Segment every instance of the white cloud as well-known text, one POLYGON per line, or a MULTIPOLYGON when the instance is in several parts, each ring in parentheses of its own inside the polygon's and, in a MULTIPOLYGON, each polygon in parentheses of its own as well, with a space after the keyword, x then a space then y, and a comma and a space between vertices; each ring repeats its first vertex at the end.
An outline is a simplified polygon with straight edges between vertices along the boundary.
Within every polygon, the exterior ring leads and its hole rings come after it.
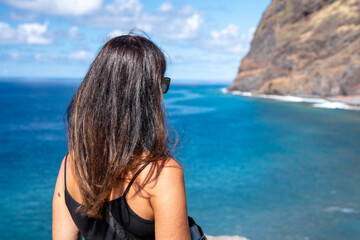
POLYGON ((167 12, 172 10, 173 8, 172 4, 168 2, 164 2, 160 5, 159 10, 159 11, 163 12, 167 12))
POLYGON ((22 11, 18 12, 10 12, 9 17, 11 20, 18 21, 35 21, 37 19, 37 15, 33 13, 26 13, 22 11))
POLYGON ((43 55, 39 53, 37 54, 35 54, 34 58, 36 59, 34 60, 41 61, 43 59, 43 55))
POLYGON ((111 32, 107 35, 109 39, 122 35, 127 34, 127 32, 125 31, 119 30, 117 29, 111 32))
POLYGON ((164 39, 178 40, 179 39, 192 39, 197 37, 203 20, 202 14, 191 6, 187 5, 180 7, 175 7, 171 6, 164 2, 159 8, 163 10, 160 14, 157 12, 151 16, 145 16, 144 22, 150 23, 153 27, 152 33, 156 34, 164 39))
POLYGON ((229 37, 237 37, 239 29, 239 27, 238 26, 233 24, 229 24, 226 28, 218 32, 214 31, 211 32, 213 39, 218 40, 225 39, 225 40, 229 37))
POLYGON ((20 55, 18 53, 14 52, 15 53, 10 53, 10 57, 14 60, 15 60, 19 59, 20 55))
POLYGON ((223 54, 219 53, 203 52, 198 52, 198 54, 194 54, 182 53, 171 56, 172 63, 181 64, 193 65, 196 64, 225 64, 238 63, 240 57, 236 55, 223 54))
POLYGON ((38 53, 33 56, 32 56, 34 60, 36 60, 38 62, 46 62, 46 63, 58 61, 63 59, 62 57, 57 55, 52 54, 48 54, 38 53))
POLYGON ((51 38, 55 40, 62 39, 62 40, 67 39, 71 39, 82 40, 84 39, 79 27, 75 26, 72 26, 66 29, 59 28, 51 29, 47 35, 51 37, 51 38))
POLYGON ((78 27, 74 26, 72 27, 68 30, 68 34, 70 38, 75 38, 79 35, 79 31, 78 27))
POLYGON ((75 19, 79 24, 95 27, 107 28, 112 27, 116 29, 124 29, 129 30, 135 27, 145 31, 146 33, 161 37, 164 39, 190 39, 196 37, 199 29, 203 21, 202 14, 189 5, 178 7, 174 7, 171 3, 167 2, 162 3, 156 11, 152 12, 146 12, 143 6, 139 0, 114 0, 96 13, 75 19))
POLYGON ((77 16, 87 14, 92 12, 100 8, 102 4, 103 0, 5 0, 4 3, 18 9, 44 13, 52 15, 70 15, 77 16))
POLYGON ((63 56, 55 55, 57 54, 45 53, 39 53, 15 52, 8 52, 10 53, 5 53, 1 55, 0 56, 0 61, 11 62, 18 62, 16 63, 25 62, 30 63, 39 62, 43 62, 48 63, 52 62, 59 63, 59 59, 61 61, 68 60, 68 58, 65 59, 63 56))
MULTIPOLYGON (((6 4, 21 10, 25 10, 24 14, 44 13, 52 15, 68 15, 68 20, 83 25, 92 27, 121 29, 130 31, 134 27, 145 31, 147 33, 166 39, 191 39, 196 37, 203 21, 202 14, 190 5, 185 5, 175 6, 171 3, 167 1, 162 2, 156 10, 151 12, 146 10, 140 0, 110 0, 110 2, 102 6, 103 0, 4 0, 6 4)), ((70 37, 76 35, 76 28, 74 31, 69 33, 70 37)))
POLYGON ((40 45, 49 44, 53 41, 47 34, 47 28, 49 23, 45 22, 44 24, 36 23, 32 23, 20 24, 16 29, 11 27, 8 23, 0 22, 0 32, 2 33, 0 36, 0 43, 5 44, 23 44, 21 43, 30 44, 38 44, 40 45))
POLYGON ((204 44, 203 46, 209 49, 212 49, 219 52, 238 53, 246 53, 249 49, 250 43, 256 28, 251 28, 245 33, 240 33, 240 29, 239 26, 233 24, 229 24, 226 28, 219 31, 212 31, 210 39, 204 40, 204 44))
POLYGON ((46 33, 48 25, 48 22, 47 22, 43 24, 42 25, 37 23, 21 24, 18 29, 20 33, 21 31, 24 32, 25 40, 26 38, 27 43, 32 44, 47 44, 51 43, 51 39, 45 37, 44 34, 46 33))
POLYGON ((136 16, 142 11, 143 7, 143 5, 137 0, 113 0, 115 1, 111 3, 106 5, 104 9, 107 12, 114 15, 119 15, 119 14, 123 15, 136 16))
POLYGON ((142 12, 143 6, 138 0, 115 0, 107 5, 95 13, 94 14, 80 17, 73 19, 83 25, 94 27, 102 27, 106 28, 111 27, 126 29, 133 27, 137 25, 141 25, 143 14, 142 12))
POLYGON ((160 35, 161 35, 166 38, 173 39, 189 39, 194 38, 197 36, 197 32, 199 28, 203 21, 202 17, 197 13, 194 13, 191 15, 183 18, 181 17, 174 18, 174 20, 168 24, 168 28, 163 31, 160 31, 160 35))
POLYGON ((68 55, 68 58, 72 60, 84 61, 88 61, 92 60, 94 56, 90 53, 86 51, 82 50, 79 51, 68 55))

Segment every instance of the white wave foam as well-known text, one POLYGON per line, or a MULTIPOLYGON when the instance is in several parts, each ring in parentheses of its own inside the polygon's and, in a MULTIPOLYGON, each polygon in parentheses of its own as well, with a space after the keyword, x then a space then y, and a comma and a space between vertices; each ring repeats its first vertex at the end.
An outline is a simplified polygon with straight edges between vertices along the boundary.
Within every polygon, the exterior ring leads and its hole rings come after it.
POLYGON ((330 206, 332 207, 329 207, 323 210, 326 212, 339 212, 347 214, 355 213, 359 213, 359 211, 355 209, 351 208, 345 208, 334 206, 330 206))
POLYGON ((337 109, 344 109, 357 110, 358 108, 350 106, 350 105, 340 102, 329 101, 325 99, 317 98, 300 97, 288 95, 277 95, 257 94, 255 93, 238 91, 238 90, 230 92, 225 88, 222 88, 221 91, 223 93, 229 93, 235 95, 239 95, 249 97, 254 97, 259 98, 270 99, 287 102, 309 103, 312 103, 313 108, 314 107, 320 108, 337 109))
POLYGON ((271 95, 259 94, 260 97, 263 98, 273 99, 276 100, 290 102, 299 102, 316 103, 322 103, 326 102, 326 100, 317 98, 307 98, 294 96, 286 95, 283 96, 279 95, 271 95))
POLYGON ((248 240, 247 238, 240 236, 229 236, 225 235, 221 236, 209 236, 207 235, 208 240, 248 240))
POLYGON ((220 91, 225 94, 225 93, 229 93, 230 92, 226 89, 228 88, 221 88, 220 91))
POLYGON ((254 95, 250 92, 246 92, 236 91, 232 91, 234 92, 230 92, 235 95, 240 95, 250 97, 251 97, 254 95))
POLYGON ((340 102, 333 102, 327 101, 323 103, 319 103, 312 105, 315 107, 323 108, 336 109, 351 109, 351 106, 348 105, 340 102))

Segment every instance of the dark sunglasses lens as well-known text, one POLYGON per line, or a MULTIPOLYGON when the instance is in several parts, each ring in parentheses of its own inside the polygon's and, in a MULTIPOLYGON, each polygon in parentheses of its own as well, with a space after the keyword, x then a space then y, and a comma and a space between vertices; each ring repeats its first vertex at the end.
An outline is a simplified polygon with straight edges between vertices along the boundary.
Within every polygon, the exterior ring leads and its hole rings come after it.
POLYGON ((166 93, 168 90, 169 86, 167 84, 163 84, 163 93, 166 93))

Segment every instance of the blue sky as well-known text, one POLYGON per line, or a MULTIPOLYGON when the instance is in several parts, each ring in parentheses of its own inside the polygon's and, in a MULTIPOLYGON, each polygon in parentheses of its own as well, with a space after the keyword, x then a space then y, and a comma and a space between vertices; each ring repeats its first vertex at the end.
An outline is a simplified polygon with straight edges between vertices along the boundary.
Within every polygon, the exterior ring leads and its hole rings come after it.
POLYGON ((139 0, 0 0, 0 77, 55 78, 83 78, 91 62, 103 44, 113 36, 126 33, 134 27, 144 30, 150 37, 157 44, 165 51, 169 61, 167 74, 175 81, 186 82, 190 83, 195 81, 230 83, 236 75, 241 58, 248 52, 251 39, 264 11, 272 0, 247 1, 243 0, 171 1, 155 0, 151 1, 139 0))

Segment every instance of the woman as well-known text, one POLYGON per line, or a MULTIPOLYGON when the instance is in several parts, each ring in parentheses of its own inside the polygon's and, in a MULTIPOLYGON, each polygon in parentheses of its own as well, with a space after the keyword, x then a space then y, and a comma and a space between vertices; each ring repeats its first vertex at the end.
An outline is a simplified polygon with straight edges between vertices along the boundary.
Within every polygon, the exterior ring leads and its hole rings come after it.
POLYGON ((173 159, 168 143, 167 129, 164 120, 163 94, 167 91, 171 79, 165 78, 166 62, 163 52, 153 43, 142 36, 125 35, 111 39, 104 45, 91 65, 89 70, 69 105, 67 111, 69 154, 62 160, 53 198, 53 239, 89 239, 120 239, 124 238, 182 240, 190 239, 183 171, 179 163, 173 159))

